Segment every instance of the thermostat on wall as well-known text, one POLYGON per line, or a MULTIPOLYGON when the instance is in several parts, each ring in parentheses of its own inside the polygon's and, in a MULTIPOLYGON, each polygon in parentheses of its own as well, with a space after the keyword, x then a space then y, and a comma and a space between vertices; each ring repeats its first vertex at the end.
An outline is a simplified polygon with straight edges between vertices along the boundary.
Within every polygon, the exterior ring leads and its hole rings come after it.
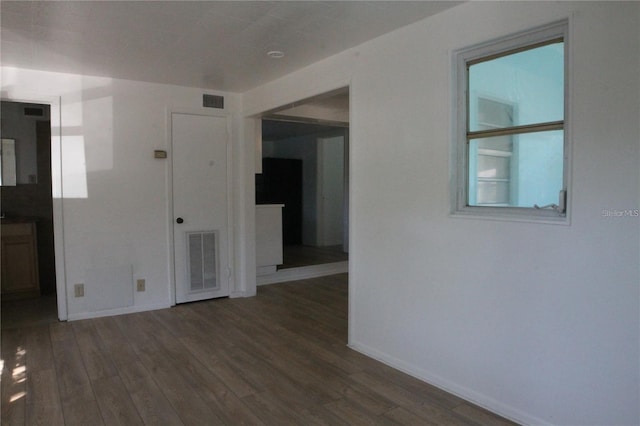
POLYGON ((163 150, 155 150, 154 153, 154 158, 159 159, 166 159, 167 157, 167 152, 163 150))

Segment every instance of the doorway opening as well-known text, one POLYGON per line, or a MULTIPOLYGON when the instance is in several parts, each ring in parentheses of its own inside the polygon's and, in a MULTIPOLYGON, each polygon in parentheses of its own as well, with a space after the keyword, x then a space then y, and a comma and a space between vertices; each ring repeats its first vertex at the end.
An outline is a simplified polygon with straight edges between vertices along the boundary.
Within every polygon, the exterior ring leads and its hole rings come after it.
MULTIPOLYGON (((346 272, 348 259, 348 156, 349 149, 348 88, 265 113, 262 118, 262 171, 256 175, 256 203, 257 207, 282 206, 282 262, 277 265, 276 272, 288 278, 295 278, 297 271, 306 277, 325 275, 329 273, 346 272)), ((259 283, 264 280, 259 269, 259 283)))
POLYGON ((58 318, 57 306, 53 213, 51 155, 51 106, 47 104, 2 101, 0 109, 0 133, 2 140, 0 155, 2 182, 0 189, 1 224, 2 316, 2 329, 55 322, 58 318))
POLYGON ((263 120, 262 174, 256 176, 256 204, 284 203, 282 211, 283 233, 283 263, 277 269, 283 269, 336 262, 348 260, 348 248, 345 243, 344 210, 344 167, 348 128, 325 125, 263 120))

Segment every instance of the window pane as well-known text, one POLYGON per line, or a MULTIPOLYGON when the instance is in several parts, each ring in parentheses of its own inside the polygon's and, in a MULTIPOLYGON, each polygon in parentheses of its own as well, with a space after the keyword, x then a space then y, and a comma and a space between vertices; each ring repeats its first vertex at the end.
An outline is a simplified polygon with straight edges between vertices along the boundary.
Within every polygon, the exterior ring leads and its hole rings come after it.
POLYGON ((517 207, 532 207, 536 204, 540 206, 558 203, 559 191, 563 189, 563 167, 564 145, 563 131, 559 130, 507 136, 476 139, 469 141, 469 206, 493 205, 517 207))
POLYGON ((477 203, 479 205, 483 205, 487 206, 492 205, 508 205, 509 201, 509 182, 491 181, 482 181, 478 182, 477 203))
POLYGON ((478 153, 478 179, 509 179, 510 175, 510 157, 498 156, 488 154, 478 153))
POLYGON ((469 69, 469 130, 474 131, 564 120, 564 42, 559 42, 471 65, 469 69))
POLYGON ((519 135, 513 142, 517 151, 517 174, 518 178, 517 199, 516 205, 520 207, 531 207, 535 204, 541 206, 551 204, 557 204, 559 199, 559 191, 563 189, 564 139, 564 132, 560 130, 519 135))
POLYGON ((492 205, 509 206, 511 197, 510 185, 512 164, 513 136, 501 136, 471 140, 469 147, 470 169, 469 180, 469 205, 492 205))

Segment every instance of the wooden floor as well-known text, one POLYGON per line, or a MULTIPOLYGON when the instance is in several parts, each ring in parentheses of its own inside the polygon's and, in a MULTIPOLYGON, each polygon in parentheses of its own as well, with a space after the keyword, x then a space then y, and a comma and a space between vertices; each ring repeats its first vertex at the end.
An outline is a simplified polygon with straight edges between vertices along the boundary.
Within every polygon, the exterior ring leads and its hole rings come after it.
POLYGON ((321 247, 297 245, 285 245, 283 248, 283 259, 284 263, 277 268, 282 269, 339 262, 348 260, 348 253, 344 252, 342 245, 332 246, 325 246, 321 247))
POLYGON ((2 329, 42 325, 57 321, 57 308, 56 295, 46 295, 37 298, 14 300, 2 300, 1 305, 1 323, 2 329))
POLYGON ((2 424, 134 425, 141 424, 196 425, 222 424, 309 425, 431 424, 492 425, 512 424, 505 420, 347 348, 347 275, 335 276, 260 287, 256 298, 218 300, 181 305, 172 309, 65 323, 2 329, 2 424))

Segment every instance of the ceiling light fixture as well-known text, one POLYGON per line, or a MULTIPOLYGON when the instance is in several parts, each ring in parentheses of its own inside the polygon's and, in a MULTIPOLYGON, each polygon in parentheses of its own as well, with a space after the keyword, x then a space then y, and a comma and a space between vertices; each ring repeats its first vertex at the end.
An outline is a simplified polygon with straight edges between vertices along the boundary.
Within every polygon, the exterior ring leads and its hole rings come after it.
POLYGON ((273 59, 280 59, 284 57, 285 56, 284 52, 283 52, 279 50, 272 50, 268 52, 267 51, 267 56, 268 56, 273 59))

